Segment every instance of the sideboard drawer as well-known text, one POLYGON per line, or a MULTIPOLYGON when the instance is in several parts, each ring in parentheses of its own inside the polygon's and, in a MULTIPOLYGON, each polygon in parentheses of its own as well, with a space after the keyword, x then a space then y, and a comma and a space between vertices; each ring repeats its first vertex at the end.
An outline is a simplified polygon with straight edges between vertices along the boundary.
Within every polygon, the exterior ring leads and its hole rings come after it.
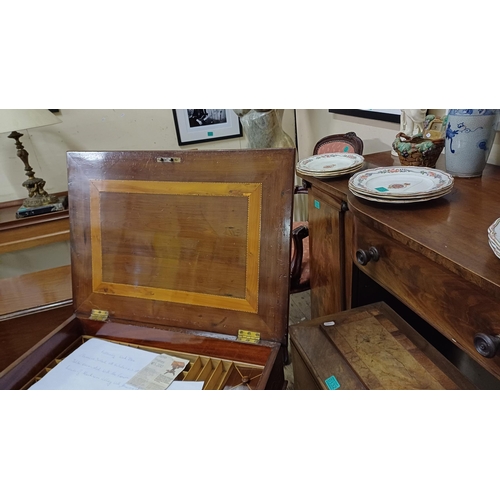
POLYGON ((399 242, 373 229, 354 217, 353 222, 352 258, 354 263, 366 274, 398 298, 432 326, 439 331, 494 375, 500 379, 500 353, 492 358, 487 358, 478 353, 474 346, 474 338, 477 333, 484 333, 490 335, 500 335, 500 309, 498 300, 490 296, 483 290, 399 242))

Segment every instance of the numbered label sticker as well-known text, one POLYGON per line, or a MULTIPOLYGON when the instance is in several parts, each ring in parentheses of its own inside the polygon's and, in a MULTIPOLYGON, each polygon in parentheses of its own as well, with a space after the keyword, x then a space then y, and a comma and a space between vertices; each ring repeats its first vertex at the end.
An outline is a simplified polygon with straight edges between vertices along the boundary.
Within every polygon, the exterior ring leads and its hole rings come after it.
POLYGON ((326 384, 329 390, 335 390, 341 387, 337 379, 333 376, 331 376, 325 380, 325 384, 326 384))

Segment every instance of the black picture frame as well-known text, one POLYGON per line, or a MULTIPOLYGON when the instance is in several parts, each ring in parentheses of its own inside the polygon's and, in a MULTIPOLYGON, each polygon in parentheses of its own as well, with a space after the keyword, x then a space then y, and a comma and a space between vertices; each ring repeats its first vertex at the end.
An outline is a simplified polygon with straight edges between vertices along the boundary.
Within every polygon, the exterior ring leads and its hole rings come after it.
POLYGON ((328 111, 332 113, 340 114, 358 117, 378 120, 395 123, 400 123, 400 110, 391 110, 391 112, 386 112, 389 110, 365 109, 329 109, 328 111))
POLYGON ((233 110, 228 109, 224 110, 220 109, 216 110, 212 109, 202 110, 172 109, 177 138, 179 146, 209 142, 219 140, 241 137, 243 136, 243 130, 239 118, 233 110))

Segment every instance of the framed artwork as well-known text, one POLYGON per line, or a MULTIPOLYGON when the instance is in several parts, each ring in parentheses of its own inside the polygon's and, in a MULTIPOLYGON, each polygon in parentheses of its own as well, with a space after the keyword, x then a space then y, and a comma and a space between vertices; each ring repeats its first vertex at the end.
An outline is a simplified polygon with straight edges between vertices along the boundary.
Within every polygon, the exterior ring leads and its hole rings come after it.
POLYGON ((397 109, 329 109, 329 112, 333 113, 359 117, 379 120, 396 123, 400 123, 401 110, 397 109))
POLYGON ((232 110, 224 109, 173 109, 173 115, 179 146, 238 137, 242 137, 242 128, 238 117, 232 110))

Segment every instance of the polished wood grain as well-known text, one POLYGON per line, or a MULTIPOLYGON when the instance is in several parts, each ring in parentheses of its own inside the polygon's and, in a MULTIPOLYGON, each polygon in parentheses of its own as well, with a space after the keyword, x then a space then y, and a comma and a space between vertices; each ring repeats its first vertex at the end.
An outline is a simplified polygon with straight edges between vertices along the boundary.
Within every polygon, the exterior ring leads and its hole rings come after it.
POLYGON ((208 385, 221 389, 226 367, 230 384, 243 384, 252 389, 284 389, 283 353, 288 325, 288 306, 290 243, 295 156, 293 149, 243 151, 167 151, 68 153, 71 225, 72 285, 75 302, 75 315, 23 355, 0 374, 0 389, 22 388, 85 335, 157 349, 213 357, 214 361, 203 365, 208 385), (236 338, 239 329, 260 333, 259 344, 244 343, 236 338), (105 322, 88 319, 93 309, 106 310, 110 315, 105 322), (238 369, 255 364, 242 374, 230 369, 233 362, 238 369), (248 302, 250 309, 243 312, 235 300, 248 302), (174 156, 178 161, 166 164, 158 159, 174 156), (219 298, 213 304, 205 297, 211 294, 219 298), (197 302, 192 299, 195 293, 203 298, 197 302), (177 266, 185 270, 176 274, 177 266))
POLYGON ((263 339, 284 342, 287 323, 291 222, 295 156, 294 149, 230 150, 212 152, 204 151, 68 153, 70 192, 72 262, 74 266, 73 290, 77 312, 88 315, 93 308, 110 311, 110 317, 236 335, 239 328, 259 332, 263 339), (157 161, 158 157, 178 157, 180 162, 164 164, 157 161), (187 271, 181 276, 173 268, 178 265, 187 271), (179 202, 186 210, 185 215, 174 207, 179 202), (156 275, 166 276, 165 280, 154 281, 156 275), (188 266, 196 267, 196 273, 190 273, 188 266), (244 217, 240 214, 241 204, 245 206, 244 217), (219 283, 214 291, 212 282, 219 283), (156 265, 163 271, 158 273, 156 265))
POLYGON ((360 269, 389 291, 496 377, 500 378, 500 357, 486 358, 480 355, 474 347, 474 336, 479 332, 500 336, 500 261, 494 254, 488 244, 487 230, 500 213, 500 200, 498 194, 500 187, 500 173, 497 166, 488 165, 483 177, 478 179, 455 179, 455 189, 443 198, 405 207, 395 205, 391 210, 376 203, 366 203, 349 196, 349 204, 353 219, 351 257, 356 264, 355 250, 359 248, 366 249, 373 245, 381 252, 379 261, 370 263, 360 269))
POLYGON ((0 232, 0 254, 22 250, 35 247, 69 240, 69 223, 68 219, 63 219, 59 220, 49 221, 42 226, 40 225, 32 226, 24 226, 19 228, 13 229, 8 232, 0 232))
MULTIPOLYGON (((365 201, 348 194, 349 208, 358 219, 369 222, 371 226, 419 253, 435 263, 483 289, 487 293, 500 300, 500 261, 494 254, 488 244, 487 229, 500 215, 500 167, 493 165, 487 165, 482 177, 474 178, 455 178, 453 191, 441 198, 421 203, 402 205, 389 205, 365 201)), ((387 154, 370 155, 370 160, 379 163, 386 163, 387 154)), ((444 159, 440 158, 437 165, 438 169, 444 170, 444 159)))
POLYGON ((91 228, 93 264, 93 291, 111 294, 185 304, 253 312, 257 312, 258 300, 261 202, 262 189, 259 183, 217 183, 134 181, 93 181, 91 192, 91 228), (158 210, 168 216, 163 222, 158 220, 158 210), (125 207, 120 211, 115 210, 116 206, 125 207), (151 204, 151 193, 156 196, 151 204), (140 274, 130 271, 140 269, 140 274))
MULTIPOLYGON (((399 205, 378 203, 360 199, 349 192, 346 178, 327 180, 307 178, 311 185, 333 199, 347 202, 348 210, 344 218, 345 241, 341 243, 345 249, 345 285, 343 289, 337 280, 330 279, 328 286, 336 289, 338 293, 345 293, 345 305, 349 308, 352 289, 352 265, 357 266, 459 347, 496 377, 500 378, 498 357, 489 360, 477 354, 472 343, 475 334, 481 332, 493 335, 500 335, 498 311, 500 302, 500 261, 494 254, 488 244, 487 229, 500 215, 500 168, 494 165, 487 165, 482 178, 455 178, 453 191, 441 198, 420 203, 399 205), (366 266, 357 265, 356 250, 367 250, 372 244, 378 248, 382 256, 378 262, 371 262, 366 266)), ((400 166, 399 159, 388 152, 365 155, 365 169, 383 166, 400 166)), ((444 170, 444 157, 439 157, 436 168, 444 170)), ((343 236, 339 230, 339 243, 343 236)))
POLYGON ((296 388, 311 388, 313 379, 319 388, 326 389, 325 379, 332 375, 338 380, 341 389, 354 389, 358 388, 394 390, 438 390, 471 389, 475 388, 458 370, 401 318, 384 303, 377 303, 313 320, 292 328, 290 333, 291 338, 293 362, 298 359, 298 370, 294 372, 294 383, 296 388), (335 322, 327 327, 324 322, 335 322))
POLYGON ((311 290, 311 309, 313 317, 321 317, 344 310, 350 302, 346 293, 346 288, 349 284, 349 280, 346 280, 345 237, 345 215, 347 208, 347 196, 349 191, 347 183, 348 177, 344 176, 332 179, 323 179, 307 176, 301 176, 308 187, 308 204, 310 244, 311 290))
POLYGON ((81 322, 71 315, 55 329, 26 351, 5 369, 0 372, 0 390, 9 389, 20 389, 34 377, 46 366, 54 360, 56 356, 80 338, 82 334, 82 329, 81 322))
POLYGON ((33 310, 49 304, 55 304, 71 300, 71 266, 68 265, 49 269, 19 276, 0 280, 0 317, 6 315, 20 311, 33 310))
POLYGON ((71 304, 60 307, 49 307, 39 312, 7 318, 0 318, 0 372, 1 372, 27 352, 52 331, 59 327, 73 313, 73 306, 71 304))
POLYGON ((340 383, 340 390, 365 390, 366 386, 347 362, 319 328, 308 323, 303 323, 290 328, 290 338, 294 386, 294 390, 324 390, 328 389, 325 381, 333 375, 340 383))
POLYGON ((0 204, 0 254, 25 249, 57 242, 69 240, 69 214, 68 210, 18 219, 16 219, 15 215, 23 200, 17 202, 0 204))
MULTIPOLYGON (((419 250, 418 234, 409 239, 406 233, 399 233, 387 228, 367 222, 356 216, 354 219, 352 257, 355 261, 355 249, 366 249, 374 245, 380 253, 380 259, 376 262, 370 262, 361 268, 363 272, 397 297, 426 321, 493 374, 500 378, 500 356, 485 358, 476 351, 473 341, 475 334, 482 332, 494 335, 500 335, 500 297, 490 288, 495 276, 495 270, 500 262, 489 248, 491 255, 487 257, 491 265, 487 276, 474 275, 474 279, 470 279, 471 267, 466 267, 468 261, 458 259, 445 263, 442 253, 432 255, 429 251, 440 247, 432 246, 419 250), (483 279, 487 279, 487 289, 481 288, 478 284, 483 279), (458 266, 459 262, 463 262, 463 266, 458 266)), ((428 233, 447 231, 448 222, 444 223, 441 231, 436 228, 429 227, 428 233)), ((448 247, 461 244, 459 239, 449 240, 445 243, 448 247)), ((458 256, 463 250, 448 252, 458 256)), ((439 226, 439 218, 433 222, 439 226)), ((476 260, 473 254, 471 262, 476 260)), ((474 233, 469 239, 474 240, 474 233)), ((436 238, 436 245, 440 244, 436 238)), ((483 246, 478 242, 478 247, 483 246)))
POLYGON ((308 200, 311 264, 311 312, 313 317, 324 316, 345 309, 343 289, 345 279, 344 272, 343 225, 344 209, 345 205, 336 198, 328 196, 313 186, 309 189, 308 200))

